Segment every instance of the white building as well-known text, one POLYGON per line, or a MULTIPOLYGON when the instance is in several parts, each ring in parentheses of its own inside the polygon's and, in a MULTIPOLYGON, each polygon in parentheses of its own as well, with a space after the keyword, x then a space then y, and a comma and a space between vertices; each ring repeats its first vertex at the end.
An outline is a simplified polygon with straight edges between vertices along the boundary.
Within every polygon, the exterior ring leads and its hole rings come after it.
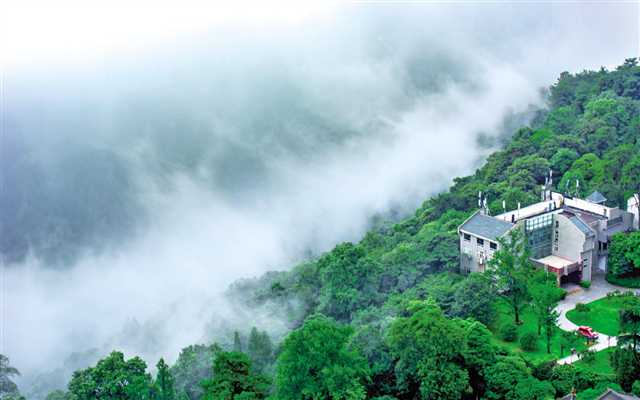
POLYGON ((537 265, 555 274, 559 285, 568 282, 591 281, 593 273, 606 273, 608 246, 611 236, 616 233, 637 229, 638 213, 638 202, 634 203, 636 207, 627 211, 604 205, 606 199, 598 192, 594 192, 585 200, 553 192, 546 187, 543 191, 542 201, 533 205, 494 216, 487 215, 486 207, 472 215, 458 229, 460 244, 460 267, 462 272, 482 272, 486 270, 488 262, 500 246, 499 239, 503 237, 512 229, 523 229, 530 248, 532 261, 537 265))

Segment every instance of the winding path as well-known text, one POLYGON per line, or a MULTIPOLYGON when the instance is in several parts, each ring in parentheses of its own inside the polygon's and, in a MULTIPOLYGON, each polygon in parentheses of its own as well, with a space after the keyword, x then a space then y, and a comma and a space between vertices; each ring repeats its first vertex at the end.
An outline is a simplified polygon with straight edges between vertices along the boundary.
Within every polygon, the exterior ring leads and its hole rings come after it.
MULTIPOLYGON (((610 284, 600 275, 596 275, 593 280, 591 287, 586 290, 579 288, 572 292, 568 293, 565 299, 561 301, 555 309, 559 314, 558 325, 562 330, 569 331, 574 331, 579 327, 566 317, 566 313, 574 308, 577 303, 588 303, 606 297, 607 293, 617 290, 626 291, 630 289, 610 284)), ((617 337, 608 335, 598 332, 599 338, 597 342, 590 349, 594 351, 600 351, 617 345, 617 337)), ((557 360, 557 364, 570 364, 579 360, 578 355, 571 355, 557 360)))

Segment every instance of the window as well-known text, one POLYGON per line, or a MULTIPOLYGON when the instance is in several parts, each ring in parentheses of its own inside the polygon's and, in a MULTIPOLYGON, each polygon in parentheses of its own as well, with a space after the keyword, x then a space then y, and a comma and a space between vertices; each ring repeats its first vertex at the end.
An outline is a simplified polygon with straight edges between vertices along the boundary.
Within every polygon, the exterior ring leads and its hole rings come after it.
POLYGON ((497 249, 497 243, 493 242, 490 242, 490 249, 495 250, 497 249))
POLYGON ((553 225, 553 216, 550 212, 542 215, 525 220, 525 233, 529 245, 531 249, 531 254, 533 258, 541 258, 551 254, 552 247, 553 225))
POLYGON ((464 233, 463 236, 465 241, 470 241, 471 237, 471 235, 466 233, 464 233))
POLYGON ((482 245, 483 246, 484 244, 484 240, 480 238, 477 238, 477 243, 478 245, 482 245))

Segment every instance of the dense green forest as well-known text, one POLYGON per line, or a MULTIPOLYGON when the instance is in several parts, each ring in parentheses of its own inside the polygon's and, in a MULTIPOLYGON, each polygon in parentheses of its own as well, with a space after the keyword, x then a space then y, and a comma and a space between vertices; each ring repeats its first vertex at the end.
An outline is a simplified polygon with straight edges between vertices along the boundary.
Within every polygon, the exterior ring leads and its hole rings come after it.
MULTIPOLYGON (((549 169, 554 170, 556 189, 584 196, 596 189, 604 194, 610 205, 626 206, 626 199, 640 188, 640 67, 634 58, 612 71, 605 70, 563 73, 548 91, 548 106, 528 126, 520 129, 472 175, 455 179, 449 190, 429 199, 410 217, 398 223, 380 223, 359 242, 338 244, 333 250, 284 272, 270 272, 259 278, 239 281, 229 289, 228 296, 251 307, 268 304, 289 311, 291 332, 284 338, 276 338, 249 326, 226 344, 195 345, 185 348, 171 367, 160 359, 155 378, 150 375, 143 359, 127 359, 116 351, 93 367, 77 371, 65 391, 52 392, 47 399, 263 399, 458 399, 463 398, 512 399, 542 399, 565 395, 574 389, 583 400, 593 398, 605 388, 640 389, 640 362, 635 350, 616 349, 611 373, 599 373, 580 366, 556 366, 556 341, 563 348, 576 347, 575 339, 557 334, 552 309, 560 296, 542 276, 526 269, 508 269, 521 262, 510 257, 508 245, 496 258, 496 275, 458 275, 458 241, 456 227, 476 209, 479 190, 488 196, 492 212, 500 211, 504 200, 508 209, 536 202, 549 169), (527 356, 527 351, 515 351, 515 326, 520 323, 518 311, 537 315, 537 337, 520 337, 520 348, 529 350, 544 342, 540 357, 527 356), (505 291, 504 282, 516 282, 505 291)), ((640 307, 634 304, 625 323, 637 323, 640 307)))

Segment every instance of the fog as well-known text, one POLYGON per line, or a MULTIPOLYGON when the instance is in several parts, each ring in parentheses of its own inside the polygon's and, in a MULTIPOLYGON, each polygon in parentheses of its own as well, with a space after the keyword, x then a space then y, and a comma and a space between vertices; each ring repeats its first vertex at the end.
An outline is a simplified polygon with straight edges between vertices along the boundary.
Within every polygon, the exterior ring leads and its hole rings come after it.
POLYGON ((212 21, 197 30, 173 28, 155 40, 135 41, 136 32, 129 34, 138 47, 110 44, 107 52, 90 44, 73 54, 35 48, 29 56, 8 62, 3 70, 1 159, 0 248, 2 255, 2 333, 0 351, 28 376, 59 367, 70 352, 116 348, 143 355, 151 365, 162 355, 172 361, 185 345, 224 337, 235 327, 259 326, 278 336, 287 330, 278 316, 233 305, 220 294, 236 279, 257 276, 269 270, 283 270, 344 240, 359 240, 375 216, 407 215, 430 195, 445 189, 454 177, 472 172, 494 147, 478 145, 480 135, 493 145, 545 105, 541 90, 554 82, 560 72, 617 65, 638 53, 638 5, 630 3, 499 4, 481 3, 388 5, 375 3, 336 7, 292 20, 266 19, 254 24, 212 21))

